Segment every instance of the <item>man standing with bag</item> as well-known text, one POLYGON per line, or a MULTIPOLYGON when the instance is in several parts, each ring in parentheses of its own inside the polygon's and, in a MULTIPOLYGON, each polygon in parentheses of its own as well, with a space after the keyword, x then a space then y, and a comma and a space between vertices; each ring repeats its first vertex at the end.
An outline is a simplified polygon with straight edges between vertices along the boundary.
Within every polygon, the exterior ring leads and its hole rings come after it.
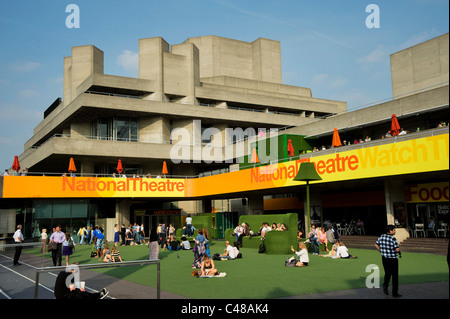
POLYGON ((387 227, 386 234, 381 235, 378 239, 375 244, 376 249, 381 253, 383 266, 384 268, 385 274, 383 286, 383 292, 388 296, 388 288, 391 277, 392 277, 392 295, 395 297, 399 297, 403 296, 398 293, 398 260, 397 255, 401 258, 401 253, 397 239, 394 237, 396 230, 394 225, 388 225, 387 227))
POLYGON ((18 225, 17 228, 17 229, 13 236, 15 244, 19 246, 16 246, 15 248, 15 252, 13 264, 15 266, 17 266, 22 265, 18 262, 22 251, 22 247, 21 245, 23 242, 22 225, 18 225))

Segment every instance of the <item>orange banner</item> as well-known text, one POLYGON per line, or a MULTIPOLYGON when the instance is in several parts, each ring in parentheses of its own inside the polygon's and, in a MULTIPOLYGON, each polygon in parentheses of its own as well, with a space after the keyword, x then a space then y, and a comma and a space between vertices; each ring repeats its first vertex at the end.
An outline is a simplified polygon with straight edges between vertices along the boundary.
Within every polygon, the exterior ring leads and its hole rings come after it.
POLYGON ((306 183, 293 181, 298 172, 301 162, 312 161, 323 180, 312 183, 321 183, 418 173, 434 171, 449 171, 449 138, 448 134, 379 145, 346 151, 325 154, 312 153, 310 158, 259 167, 223 174, 191 179, 120 178, 64 177, 3 176, 3 198, 66 198, 139 197, 192 198, 225 194, 238 194, 243 192, 304 185, 306 183))

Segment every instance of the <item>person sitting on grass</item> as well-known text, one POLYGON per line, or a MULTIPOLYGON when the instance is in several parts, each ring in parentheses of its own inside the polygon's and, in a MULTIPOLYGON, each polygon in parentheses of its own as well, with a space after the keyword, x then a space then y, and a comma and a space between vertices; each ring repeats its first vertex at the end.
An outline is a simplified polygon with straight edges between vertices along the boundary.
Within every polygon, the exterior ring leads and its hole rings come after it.
POLYGON ((358 258, 352 255, 351 256, 348 252, 348 248, 344 245, 343 241, 339 242, 339 245, 336 251, 336 255, 331 258, 336 259, 341 259, 356 258, 358 258))
POLYGON ((99 258, 105 262, 109 262, 108 261, 111 257, 111 251, 109 247, 109 244, 106 244, 104 248, 101 252, 101 254, 97 257, 99 258))
POLYGON ((184 235, 181 238, 182 242, 181 243, 181 249, 184 250, 191 250, 190 242, 187 239, 184 235))
POLYGON ((234 260, 237 256, 237 255, 235 247, 231 246, 228 240, 227 242, 226 240, 225 244, 226 246, 225 253, 220 255, 222 261, 223 260, 234 260))
POLYGON ((215 268, 214 261, 207 256, 205 256, 201 265, 201 268, 199 272, 199 276, 212 276, 218 274, 218 270, 215 268))
POLYGON ((333 243, 332 249, 327 253, 329 254, 323 255, 318 255, 321 257, 332 257, 336 256, 336 252, 339 245, 338 242, 334 244, 333 243))
MULTIPOLYGON (((172 251, 178 251, 180 249, 180 245, 179 240, 178 242, 174 236, 172 237, 172 241, 170 241, 170 243, 168 247, 169 250, 172 251)), ((168 241, 170 240, 169 238, 168 241)))
POLYGON ((111 250, 110 259, 111 262, 121 262, 123 261, 120 255, 120 253, 114 245, 111 250))
MULTIPOLYGON (((309 258, 308 251, 304 242, 300 242, 299 245, 299 251, 295 251, 291 245, 291 247, 292 253, 293 251, 296 255, 298 259, 295 266, 298 267, 308 266, 309 262, 309 258)), ((289 259, 290 262, 296 259, 295 257, 291 257, 293 258, 289 259)))

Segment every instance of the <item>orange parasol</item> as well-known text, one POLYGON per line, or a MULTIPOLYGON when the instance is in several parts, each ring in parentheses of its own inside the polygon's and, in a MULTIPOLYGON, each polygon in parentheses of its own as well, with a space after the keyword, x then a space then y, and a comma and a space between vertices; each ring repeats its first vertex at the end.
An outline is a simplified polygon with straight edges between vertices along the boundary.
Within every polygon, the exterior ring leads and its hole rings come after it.
POLYGON ((334 128, 333 136, 332 141, 332 147, 337 147, 342 145, 339 134, 337 128, 334 128))
POLYGON ((253 148, 251 159, 250 163, 259 163, 259 159, 257 155, 256 148, 253 148))
POLYGON ((294 157, 294 147, 293 147, 291 139, 289 139, 288 142, 287 148, 288 156, 292 157, 293 155, 294 157))
POLYGON ((71 172, 75 172, 77 171, 75 165, 73 158, 70 158, 69 167, 68 171, 71 172))
POLYGON ((17 154, 14 158, 14 159, 13 163, 12 168, 14 171, 18 171, 20 170, 20 166, 17 154))
POLYGON ((400 126, 397 119, 395 114, 392 115, 391 126, 390 131, 389 131, 392 136, 398 136, 400 131, 400 126))
POLYGON ((122 173, 123 172, 123 168, 121 160, 120 159, 118 160, 117 171, 118 173, 122 173))
POLYGON ((163 164, 162 174, 165 175, 169 174, 168 173, 168 171, 166 161, 164 161, 163 164))

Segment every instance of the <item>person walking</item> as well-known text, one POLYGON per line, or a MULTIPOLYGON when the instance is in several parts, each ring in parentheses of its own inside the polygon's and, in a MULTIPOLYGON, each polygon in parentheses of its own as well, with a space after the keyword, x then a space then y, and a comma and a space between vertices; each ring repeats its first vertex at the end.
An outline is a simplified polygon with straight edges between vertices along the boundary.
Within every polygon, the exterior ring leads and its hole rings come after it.
POLYGON ((50 242, 54 241, 57 245, 57 249, 52 251, 52 255, 53 265, 56 266, 61 266, 62 260, 62 245, 66 238, 65 234, 61 230, 61 225, 56 225, 55 230, 52 234, 50 238, 50 242))
POLYGON ((17 228, 17 229, 13 236, 15 244, 17 245, 15 248, 15 252, 14 256, 13 263, 14 266, 18 266, 22 264, 18 262, 23 248, 21 244, 23 243, 22 225, 18 225, 17 228))
POLYGON ((392 295, 395 297, 399 297, 403 296, 398 292, 398 277, 399 279, 398 270, 399 272, 398 263, 398 256, 401 257, 401 253, 397 239, 394 237, 396 230, 394 225, 388 225, 386 229, 386 234, 381 235, 378 239, 375 244, 376 249, 381 253, 382 258, 382 262, 385 273, 383 287, 383 292, 388 296, 388 289, 389 283, 392 276, 392 295))

